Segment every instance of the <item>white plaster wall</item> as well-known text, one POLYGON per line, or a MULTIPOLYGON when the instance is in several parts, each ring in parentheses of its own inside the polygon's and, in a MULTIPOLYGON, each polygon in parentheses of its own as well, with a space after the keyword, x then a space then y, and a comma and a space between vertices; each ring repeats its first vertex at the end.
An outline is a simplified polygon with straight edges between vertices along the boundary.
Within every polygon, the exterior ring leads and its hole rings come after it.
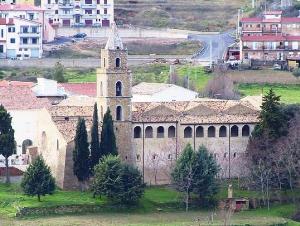
POLYGON ((33 145, 37 145, 37 130, 38 112, 41 110, 12 110, 8 112, 11 114, 12 120, 12 126, 15 132, 15 139, 17 143, 17 154, 20 155, 22 154, 22 142, 27 139, 28 139, 32 140, 33 144, 33 145))
POLYGON ((187 101, 195 99, 197 97, 198 93, 178 86, 173 86, 169 88, 158 93, 156 93, 152 96, 152 100, 155 102, 168 101, 187 101))

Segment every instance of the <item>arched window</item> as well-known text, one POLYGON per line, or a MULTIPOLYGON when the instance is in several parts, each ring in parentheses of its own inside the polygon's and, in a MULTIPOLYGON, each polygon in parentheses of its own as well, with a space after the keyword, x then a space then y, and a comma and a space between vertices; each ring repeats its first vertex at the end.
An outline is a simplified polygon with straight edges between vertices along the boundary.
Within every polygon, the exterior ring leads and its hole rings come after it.
POLYGON ((119 68, 120 66, 120 62, 121 64, 120 59, 121 58, 116 58, 116 68, 119 68))
POLYGON ((227 135, 227 128, 225 126, 221 126, 219 130, 219 137, 226 137, 227 135))
POLYGON ((160 126, 157 128, 157 138, 164 138, 164 127, 160 126))
POLYGON ((192 128, 189 126, 185 128, 184 131, 184 138, 192 138, 192 128))
POLYGON ((231 137, 238 137, 239 133, 239 129, 238 126, 235 125, 231 127, 231 137))
POLYGON ((103 84, 101 80, 100 85, 100 96, 103 96, 103 84))
POLYGON ((196 129, 196 137, 204 137, 204 130, 202 126, 198 126, 196 129))
POLYGON ((208 129, 208 137, 215 137, 215 132, 216 134, 215 127, 214 126, 210 126, 208 129))
POLYGON ((117 106, 116 111, 116 119, 117 121, 121 121, 122 119, 122 107, 121 106, 117 106))
POLYGON ((47 149, 47 138, 46 133, 44 130, 42 133, 42 138, 41 147, 43 151, 47 149))
POLYGON ((136 126, 134 129, 134 138, 141 138, 141 127, 140 126, 136 126))
POLYGON ((233 154, 233 158, 236 158, 237 157, 237 153, 236 152, 233 154))
POLYGON ((122 84, 119 80, 116 84, 116 96, 122 96, 122 84))
POLYGON ((59 150, 59 140, 57 138, 56 145, 57 150, 59 150))
POLYGON ((168 138, 174 138, 176 135, 175 127, 174 126, 170 126, 168 129, 168 138))
POLYGON ((26 152, 27 148, 33 144, 31 140, 29 139, 27 139, 23 141, 22 144, 22 154, 26 154, 26 152))
POLYGON ((242 128, 242 136, 246 136, 244 137, 250 136, 250 127, 248 125, 244 125, 242 128))
POLYGON ((106 58, 103 58, 103 65, 105 69, 106 66, 106 58))
POLYGON ((225 151, 224 155, 224 159, 227 158, 227 153, 225 151))
POLYGON ((153 128, 151 126, 147 126, 145 130, 145 138, 153 138, 153 128))

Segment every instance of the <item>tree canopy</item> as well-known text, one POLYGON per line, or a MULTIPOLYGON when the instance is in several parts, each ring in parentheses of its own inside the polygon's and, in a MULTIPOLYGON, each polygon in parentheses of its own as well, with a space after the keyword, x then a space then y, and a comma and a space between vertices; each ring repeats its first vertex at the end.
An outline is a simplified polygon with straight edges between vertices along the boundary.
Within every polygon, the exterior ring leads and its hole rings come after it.
POLYGON ((101 157, 104 156, 111 154, 114 155, 118 155, 116 143, 116 138, 115 136, 113 122, 111 114, 109 107, 103 118, 103 121, 101 135, 100 147, 101 153, 101 157))
POLYGON ((93 118, 93 122, 91 130, 91 143, 90 147, 91 151, 90 162, 91 172, 93 172, 94 166, 98 164, 101 157, 100 145, 99 138, 99 130, 98 115, 97 104, 95 103, 94 107, 93 118))
POLYGON ((11 124, 12 120, 11 116, 10 115, 4 107, 3 105, 0 105, 0 154, 1 154, 5 157, 6 163, 5 162, 6 168, 6 182, 9 183, 10 181, 9 176, 8 163, 8 159, 15 151, 16 146, 15 143, 14 135, 14 131, 11 124))
POLYGON ((50 169, 45 163, 42 157, 38 156, 35 160, 27 169, 22 180, 21 186, 25 194, 32 196, 36 196, 38 197, 38 201, 41 201, 39 196, 44 196, 48 194, 52 194, 55 190, 55 180, 51 174, 51 170, 50 169))
POLYGON ((79 118, 77 125, 75 139, 75 147, 73 151, 73 169, 74 175, 79 179, 77 180, 81 183, 87 181, 89 178, 89 173, 90 175, 89 168, 90 170, 89 163, 89 156, 90 154, 89 149, 88 138, 86 128, 85 121, 83 118, 79 118))

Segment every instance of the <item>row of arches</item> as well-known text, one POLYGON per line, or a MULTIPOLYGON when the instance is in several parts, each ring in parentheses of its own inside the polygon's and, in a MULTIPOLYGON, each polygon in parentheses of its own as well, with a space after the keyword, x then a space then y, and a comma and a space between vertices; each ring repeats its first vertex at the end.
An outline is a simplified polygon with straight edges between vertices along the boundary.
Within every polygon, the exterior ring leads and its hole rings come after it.
MULTIPOLYGON (((193 136, 193 130, 191 126, 186 126, 183 133, 184 138, 192 138, 193 136)), ((237 125, 233 125, 230 129, 230 136, 233 137, 238 137, 240 134, 239 128, 237 125)), ((158 126, 156 132, 156 138, 165 138, 165 130, 163 126, 158 126)), ((167 130, 167 137, 170 138, 175 138, 176 134, 176 130, 174 126, 169 126, 167 130)), ((250 136, 250 129, 249 125, 244 125, 241 130, 241 134, 244 138, 250 136)), ((209 126, 207 130, 207 137, 216 137, 216 127, 214 126, 209 126)), ((147 126, 145 129, 145 138, 154 138, 152 126, 147 126)), ((133 133, 134 138, 142 138, 142 130, 140 126, 136 126, 135 128, 134 126, 134 135, 133 133)), ((218 133, 218 137, 227 137, 227 127, 223 125, 219 129, 218 133)), ((204 137, 204 129, 201 125, 196 127, 195 136, 198 137, 204 137)))
MULTIPOLYGON (((175 138, 176 136, 176 130, 174 126, 169 126, 167 132, 167 137, 170 138, 175 138)), ((145 129, 145 138, 154 138, 153 134, 153 130, 152 126, 147 126, 145 129)), ((135 128, 134 126, 134 138, 141 138, 142 136, 142 130, 140 126, 136 126, 135 128)), ((159 126, 157 129, 157 138, 164 138, 165 136, 165 130, 163 126, 159 126)))
MULTIPOLYGON (((233 125, 230 129, 230 136, 233 137, 238 137, 240 133, 239 128, 237 125, 233 125)), ((193 131, 192 127, 188 126, 184 129, 184 138, 192 138, 193 136, 193 131)), ((209 126, 207 130, 207 137, 216 137, 216 128, 213 126, 209 126)), ((218 137, 227 137, 227 127, 223 125, 223 126, 220 127, 218 133, 218 137)), ((242 128, 242 135, 243 137, 247 137, 250 136, 250 129, 249 125, 244 125, 242 128)), ((195 137, 204 137, 204 129, 202 126, 198 126, 196 129, 195 137)))

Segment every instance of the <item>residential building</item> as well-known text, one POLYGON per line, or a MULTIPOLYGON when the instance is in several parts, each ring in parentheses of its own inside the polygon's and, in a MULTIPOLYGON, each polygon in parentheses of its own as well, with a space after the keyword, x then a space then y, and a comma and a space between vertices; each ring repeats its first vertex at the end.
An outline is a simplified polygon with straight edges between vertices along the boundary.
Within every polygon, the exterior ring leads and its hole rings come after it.
POLYGON ((49 23, 55 26, 62 27, 86 27, 84 26, 93 27, 109 27, 114 19, 114 0, 42 0, 42 5, 46 10, 46 17, 49 23))
POLYGON ((13 59, 18 58, 22 59, 27 58, 41 58, 43 53, 42 44, 42 24, 36 21, 32 20, 25 19, 18 17, 10 18, 6 17, 4 18, 0 18, 0 58, 8 58, 13 59))
POLYGON ((241 19, 240 44, 240 55, 242 60, 248 59, 252 59, 266 61, 284 61, 291 57, 296 57, 300 59, 300 17, 282 17, 282 11, 270 11, 263 13, 262 17, 244 18, 241 19))
POLYGON ((16 4, 29 5, 34 6, 34 0, 1 0, 0 3, 1 4, 16 4))

